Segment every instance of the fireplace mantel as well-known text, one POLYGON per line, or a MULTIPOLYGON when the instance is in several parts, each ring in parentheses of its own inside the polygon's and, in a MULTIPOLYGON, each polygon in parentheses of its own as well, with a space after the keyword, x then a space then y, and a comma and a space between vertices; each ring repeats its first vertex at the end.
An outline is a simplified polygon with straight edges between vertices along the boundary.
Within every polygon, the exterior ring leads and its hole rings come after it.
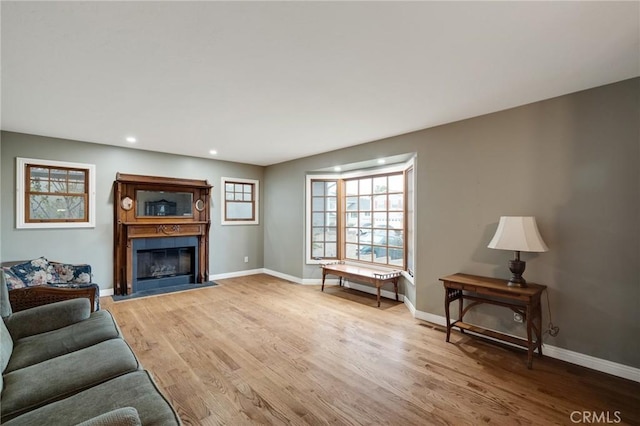
POLYGON ((119 295, 131 294, 133 290, 133 240, 137 238, 149 238, 195 236, 198 238, 198 258, 196 276, 196 283, 208 282, 209 271, 210 194, 212 186, 205 180, 182 179, 174 178, 136 175, 117 173, 114 185, 114 294, 119 295))

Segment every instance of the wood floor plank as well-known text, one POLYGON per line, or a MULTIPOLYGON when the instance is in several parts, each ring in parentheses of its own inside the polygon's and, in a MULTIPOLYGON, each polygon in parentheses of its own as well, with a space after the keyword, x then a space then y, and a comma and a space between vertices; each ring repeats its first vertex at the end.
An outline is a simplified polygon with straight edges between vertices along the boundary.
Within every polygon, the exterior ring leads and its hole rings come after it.
POLYGON ((414 319, 403 304, 385 298, 377 309, 375 296, 333 285, 321 292, 318 286, 301 286, 267 275, 257 275, 221 280, 219 286, 114 303, 110 298, 101 298, 102 306, 113 313, 124 335, 146 369, 150 370, 186 425, 322 424, 341 425, 384 424, 394 425, 509 424, 572 424, 570 416, 575 411, 619 413, 623 424, 640 424, 640 384, 548 358, 535 358, 533 370, 526 369, 526 353, 454 332, 448 344, 442 327, 414 319))

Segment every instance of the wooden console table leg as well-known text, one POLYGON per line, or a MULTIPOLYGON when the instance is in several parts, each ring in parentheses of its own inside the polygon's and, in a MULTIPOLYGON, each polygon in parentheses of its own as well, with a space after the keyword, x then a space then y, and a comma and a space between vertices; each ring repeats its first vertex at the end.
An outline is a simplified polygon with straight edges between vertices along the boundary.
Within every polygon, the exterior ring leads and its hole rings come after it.
POLYGON ((450 304, 449 289, 445 289, 445 307, 446 329, 446 342, 449 342, 450 340, 451 325, 450 322, 450 304))
POLYGON ((532 368, 533 356, 533 352, 534 346, 533 348, 532 333, 532 323, 533 319, 532 316, 531 307, 529 303, 526 308, 526 326, 528 347, 527 356, 527 368, 530 369, 532 368))
POLYGON ((537 343, 538 351, 538 355, 540 358, 543 356, 542 349, 542 322, 541 305, 539 299, 535 308, 537 319, 538 326, 536 332, 537 343))
POLYGON ((322 284, 321 291, 324 291, 325 281, 326 274, 324 270, 323 269, 322 284))
MULTIPOLYGON (((459 303, 459 311, 458 316, 459 316, 458 320, 462 322, 463 321, 464 311, 464 299, 462 293, 460 289, 459 299, 458 297, 459 303)), ((462 328, 460 328, 460 331, 463 335, 466 331, 462 328)))
POLYGON ((376 282, 377 294, 377 307, 380 307, 381 289, 381 284, 380 282, 376 282))

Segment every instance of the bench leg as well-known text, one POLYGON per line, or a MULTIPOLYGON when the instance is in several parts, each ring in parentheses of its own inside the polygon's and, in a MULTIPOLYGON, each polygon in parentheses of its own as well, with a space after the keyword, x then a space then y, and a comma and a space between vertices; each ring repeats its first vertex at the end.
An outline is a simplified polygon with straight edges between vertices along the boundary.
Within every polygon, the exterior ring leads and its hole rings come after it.
POLYGON ((324 291, 325 281, 326 274, 323 271, 322 284, 321 291, 324 291))
POLYGON ((398 278, 395 278, 393 282, 394 286, 395 293, 395 297, 396 301, 399 301, 398 294, 398 278))

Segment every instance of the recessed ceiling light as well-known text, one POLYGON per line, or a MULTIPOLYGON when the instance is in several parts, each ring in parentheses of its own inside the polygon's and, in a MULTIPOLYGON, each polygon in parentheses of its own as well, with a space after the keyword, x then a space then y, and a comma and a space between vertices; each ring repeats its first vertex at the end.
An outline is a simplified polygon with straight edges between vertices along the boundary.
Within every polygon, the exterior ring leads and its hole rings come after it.
POLYGON ((217 151, 212 149, 212 150, 209 151, 209 154, 213 155, 217 155, 217 151))
POLYGON ((378 164, 384 164, 386 161, 383 159, 378 159, 378 164))
POLYGON ((334 171, 340 171, 342 170, 340 166, 335 166, 334 169, 334 171))
POLYGON ((138 141, 137 140, 135 137, 129 136, 130 137, 126 137, 126 141, 130 143, 134 143, 138 141))

